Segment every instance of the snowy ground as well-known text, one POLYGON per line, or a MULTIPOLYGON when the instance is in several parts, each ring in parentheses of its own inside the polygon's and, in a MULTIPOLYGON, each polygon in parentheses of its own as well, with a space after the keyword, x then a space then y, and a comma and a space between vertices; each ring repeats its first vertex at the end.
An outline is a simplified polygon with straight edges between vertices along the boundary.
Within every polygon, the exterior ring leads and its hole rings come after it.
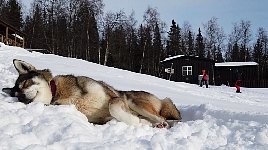
POLYGON ((183 83, 172 82, 150 76, 138 74, 123 70, 98 65, 81 60, 37 53, 32 53, 20 48, 10 47, 0 43, 0 88, 7 87, 12 87, 18 75, 12 63, 14 58, 26 61, 41 69, 50 68, 54 75, 61 74, 85 75, 98 80, 102 80, 120 90, 143 90, 151 92, 161 98, 170 97, 181 111, 182 115, 183 121, 170 129, 159 129, 146 126, 138 127, 129 126, 124 123, 113 120, 104 125, 95 125, 88 123, 86 117, 76 110, 74 106, 45 106, 40 103, 32 103, 27 105, 17 102, 15 98, 7 97, 2 92, 0 95, 0 149, 36 149, 40 150, 45 149, 55 149, 59 150, 64 149, 116 149, 141 150, 145 149, 154 150, 158 150, 163 149, 167 150, 180 149, 186 150, 211 149, 256 149, 260 150, 268 149, 268 89, 258 89, 242 88, 242 93, 238 95, 233 87, 220 86, 211 86, 208 89, 189 84, 183 83))

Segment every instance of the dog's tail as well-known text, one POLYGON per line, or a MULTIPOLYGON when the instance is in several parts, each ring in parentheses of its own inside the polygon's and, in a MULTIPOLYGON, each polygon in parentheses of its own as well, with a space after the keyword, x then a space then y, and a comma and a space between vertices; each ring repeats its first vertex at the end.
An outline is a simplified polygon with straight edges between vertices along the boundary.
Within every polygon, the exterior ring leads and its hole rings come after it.
POLYGON ((161 108, 160 115, 166 119, 167 120, 180 120, 182 119, 181 116, 180 112, 173 103, 171 99, 170 98, 166 98, 162 100, 162 106, 161 108))

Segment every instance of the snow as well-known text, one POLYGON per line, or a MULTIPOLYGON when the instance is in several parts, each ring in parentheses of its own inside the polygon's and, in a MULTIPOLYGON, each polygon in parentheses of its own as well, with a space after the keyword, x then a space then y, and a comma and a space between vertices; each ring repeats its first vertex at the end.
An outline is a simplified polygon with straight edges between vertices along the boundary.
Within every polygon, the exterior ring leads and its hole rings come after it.
POLYGON ((145 149, 160 150, 169 150, 174 149, 187 150, 210 149, 252 149, 265 150, 268 146, 268 89, 245 88, 241 88, 242 93, 235 93, 235 88, 226 86, 211 86, 208 88, 202 88, 197 85, 177 82, 173 82, 142 74, 138 74, 127 71, 100 65, 72 58, 67 58, 49 54, 43 54, 36 52, 29 52, 21 48, 7 46, 0 42, 0 88, 13 86, 18 74, 12 63, 12 59, 19 59, 30 63, 40 69, 51 68, 53 75, 64 74, 84 75, 98 80, 102 80, 120 90, 144 90, 153 93, 161 98, 170 97, 181 112, 183 120, 173 127, 169 129, 161 129, 144 126, 139 127, 129 126, 124 123, 113 120, 103 125, 96 125, 87 122, 87 118, 72 105, 64 106, 45 106, 44 104, 34 102, 27 105, 17 102, 16 98, 7 97, 4 93, 0 93, 0 149, 7 150, 25 149, 29 150, 62 149, 95 149, 99 150, 108 149, 116 150, 120 149, 141 150, 145 149))
POLYGON ((174 56, 166 58, 160 62, 164 62, 174 59, 179 58, 184 56, 186 55, 178 55, 174 56))
POLYGON ((23 40, 23 37, 20 36, 16 34, 13 34, 11 35, 21 40, 23 40))
POLYGON ((217 67, 226 66, 255 66, 259 64, 255 62, 224 62, 222 63, 215 63, 216 68, 217 67))

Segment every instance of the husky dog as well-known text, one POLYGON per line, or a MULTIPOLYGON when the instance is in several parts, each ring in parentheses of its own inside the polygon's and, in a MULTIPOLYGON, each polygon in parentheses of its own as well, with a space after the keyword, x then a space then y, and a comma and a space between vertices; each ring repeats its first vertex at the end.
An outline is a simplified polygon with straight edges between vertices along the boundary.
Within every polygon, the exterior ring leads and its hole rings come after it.
POLYGON ((127 124, 137 126, 145 124, 155 127, 166 128, 173 126, 174 121, 171 124, 168 120, 175 120, 176 122, 181 120, 181 114, 169 98, 161 100, 152 94, 144 91, 120 91, 116 90, 111 86, 101 81, 97 81, 91 78, 83 76, 64 75, 60 75, 53 77, 49 69, 41 70, 37 70, 35 67, 28 63, 23 61, 14 59, 13 63, 19 75, 13 88, 4 88, 1 90, 13 97, 17 97, 19 101, 27 104, 31 102, 36 101, 46 104, 63 105, 72 104, 87 117, 88 121, 95 124, 104 124, 114 118, 127 124))

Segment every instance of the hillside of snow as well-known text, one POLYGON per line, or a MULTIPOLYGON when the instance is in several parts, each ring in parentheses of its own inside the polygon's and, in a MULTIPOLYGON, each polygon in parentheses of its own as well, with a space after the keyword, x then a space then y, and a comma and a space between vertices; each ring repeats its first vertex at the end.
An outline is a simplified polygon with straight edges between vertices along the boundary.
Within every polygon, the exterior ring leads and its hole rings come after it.
POLYGON ((268 148, 268 89, 241 88, 242 93, 235 93, 235 87, 219 86, 211 86, 208 88, 202 88, 196 85, 169 81, 150 76, 104 66, 72 58, 67 58, 49 54, 43 54, 35 52, 29 52, 21 48, 7 46, 0 42, 0 88, 9 87, 13 87, 18 74, 12 63, 13 59, 18 59, 23 60, 32 64, 39 69, 51 69, 53 75, 63 74, 84 75, 95 79, 104 81, 119 90, 144 90, 152 93, 161 98, 170 97, 174 102, 181 112, 183 120, 172 128, 168 129, 164 129, 152 128, 148 126, 135 127, 126 125, 125 123, 113 120, 104 125, 96 125, 87 122, 87 118, 77 110, 73 105, 67 106, 45 106, 41 103, 31 103, 27 105, 16 101, 18 99, 9 97, 2 92, 0 95, 0 149, 9 150, 20 149, 35 150, 56 149, 54 150, 69 149, 80 149, 84 150, 93 149, 97 149, 101 150, 105 149, 152 150, 172 150, 177 149, 188 150, 211 149, 253 149, 264 150, 268 148))

